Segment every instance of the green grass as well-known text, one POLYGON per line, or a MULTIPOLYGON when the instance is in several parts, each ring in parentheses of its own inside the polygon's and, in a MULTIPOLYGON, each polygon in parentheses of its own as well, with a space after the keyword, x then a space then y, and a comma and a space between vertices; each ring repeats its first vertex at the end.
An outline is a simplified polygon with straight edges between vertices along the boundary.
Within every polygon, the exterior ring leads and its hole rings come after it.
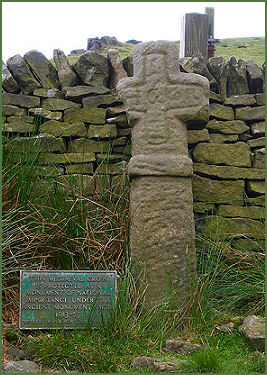
MULTIPOLYGON (((248 37, 246 38, 233 38, 221 39, 221 42, 216 44, 215 56, 223 56, 227 62, 233 55, 237 60, 240 59, 247 61, 248 60, 252 60, 261 67, 265 60, 265 37, 248 37), (241 46, 245 46, 247 48, 237 48, 241 46)), ((102 53, 100 54, 107 55, 108 49, 113 48, 118 50, 120 55, 122 59, 128 56, 133 56, 133 51, 134 45, 124 43, 120 43, 119 46, 108 46, 100 52, 102 53)), ((78 60, 79 56, 68 56, 68 60, 72 65, 78 60)), ((180 42, 176 42, 179 49, 180 42)))
MULTIPOLYGON (((8 327, 8 341, 14 345, 18 343, 26 352, 30 359, 36 361, 40 366, 43 372, 50 372, 54 370, 68 371, 73 370, 92 373, 131 373, 136 371, 131 365, 131 361, 138 356, 147 356, 159 358, 164 361, 187 360, 187 364, 181 368, 181 373, 246 373, 254 371, 264 372, 264 357, 256 352, 244 337, 236 331, 232 334, 226 334, 216 331, 215 327, 226 317, 228 312, 218 314, 215 310, 211 311, 215 319, 207 322, 203 320, 201 328, 193 324, 190 330, 183 330, 177 318, 176 310, 175 314, 167 302, 154 309, 145 308, 142 304, 142 295, 135 291, 132 278, 126 273, 122 278, 118 293, 118 300, 112 322, 93 330, 57 330, 36 332, 32 331, 18 335, 8 327), (164 342, 169 338, 173 339, 188 336, 194 341, 202 344, 202 349, 190 355, 178 355, 164 349, 164 342)), ((147 369, 143 372, 152 372, 152 369, 147 369)), ((206 305, 202 305, 203 311, 206 305)))
POLYGON ((241 59, 245 61, 252 60, 261 67, 265 60, 265 38, 263 37, 256 38, 255 36, 250 38, 236 38, 222 39, 220 43, 216 44, 216 49, 215 56, 223 56, 228 61, 233 55, 237 60, 241 59), (245 46, 247 48, 237 48, 241 46, 245 46))
MULTIPOLYGON (((115 322, 109 326, 101 327, 96 330, 59 331, 33 332, 28 335, 24 334, 22 345, 30 358, 38 363, 45 372, 53 370, 69 371, 74 370, 82 372, 103 373, 131 373, 136 371, 131 365, 131 361, 138 356, 148 356, 158 358, 164 361, 187 360, 187 364, 181 368, 181 373, 235 373, 264 372, 264 356, 255 351, 242 335, 236 332, 232 334, 215 333, 213 329, 207 328, 204 334, 194 333, 194 340, 203 344, 202 349, 190 355, 177 355, 162 348, 167 337, 178 338, 182 333, 170 327, 163 310, 152 314, 147 311, 141 311, 136 318, 136 313, 129 316, 129 311, 126 305, 116 317, 115 322)), ((152 369, 147 369, 143 372, 152 372, 152 369)))
POLYGON ((203 347, 203 349, 192 354, 188 359, 188 364, 183 367, 182 372, 197 373, 241 373, 260 372, 264 372, 265 363, 264 356, 259 353, 255 354, 253 349, 242 336, 236 332, 232 334, 219 334, 209 338, 209 342, 203 347))
MULTIPOLYGON (((242 260, 237 253, 235 263, 228 261, 228 253, 225 252, 224 244, 214 238, 213 240, 198 236, 197 240, 198 254, 198 265, 199 281, 201 285, 208 285, 208 288, 204 288, 204 292, 209 293, 202 298, 209 305, 214 306, 222 311, 228 311, 228 313, 234 313, 238 312, 246 315, 246 312, 257 314, 264 314, 264 308, 265 304, 264 297, 264 284, 265 266, 264 259, 258 257, 252 253, 249 256, 249 260, 242 260)), ((234 256, 236 251, 233 247, 230 254, 234 256)), ((210 311, 207 305, 206 310, 210 311)))
MULTIPOLYGON (((136 371, 131 366, 132 359, 138 356, 151 356, 167 361, 185 359, 189 362, 181 369, 181 373, 233 373, 264 372, 264 359, 247 341, 245 337, 235 330, 233 334, 225 334, 217 331, 216 326, 227 322, 231 317, 240 316, 239 304, 230 308, 225 305, 225 291, 229 287, 222 276, 231 270, 233 266, 227 266, 218 242, 212 243, 199 238, 199 246, 203 246, 201 254, 198 258, 198 282, 192 302, 186 313, 173 306, 171 298, 153 309, 146 308, 143 304, 143 293, 136 289, 134 281, 127 267, 121 275, 122 279, 118 289, 118 300, 112 322, 93 330, 57 330, 25 333, 19 336, 20 346, 25 349, 29 357, 40 365, 43 371, 60 370, 64 371, 75 370, 83 372, 102 373, 124 372, 129 373, 136 371), (181 356, 164 350, 164 344, 167 338, 175 339, 180 337, 184 338, 189 337, 195 342, 201 343, 203 347, 200 351, 188 356, 181 356), (218 296, 218 287, 221 293, 218 296)), ((236 296, 241 292, 238 284, 232 286, 236 296)), ((8 333, 13 346, 16 341, 16 335, 8 333)), ((244 315, 251 314, 251 307, 247 305, 244 315)), ((144 372, 153 372, 147 368, 144 372)), ((243 277, 240 272, 239 280, 243 277)), ((244 301, 248 298, 245 294, 244 301)))
POLYGON ((26 149, 20 155, 3 150, 3 245, 2 249, 3 259, 3 297, 4 317, 9 321, 8 315, 18 311, 18 296, 19 270, 24 268, 45 269, 112 269, 121 270, 125 257, 128 233, 128 201, 127 178, 122 177, 116 191, 111 191, 103 179, 94 195, 88 197, 84 192, 83 183, 78 191, 71 190, 67 194, 64 182, 57 183, 57 178, 47 177, 39 178, 38 173, 38 157, 42 150, 36 143, 34 150, 26 149))

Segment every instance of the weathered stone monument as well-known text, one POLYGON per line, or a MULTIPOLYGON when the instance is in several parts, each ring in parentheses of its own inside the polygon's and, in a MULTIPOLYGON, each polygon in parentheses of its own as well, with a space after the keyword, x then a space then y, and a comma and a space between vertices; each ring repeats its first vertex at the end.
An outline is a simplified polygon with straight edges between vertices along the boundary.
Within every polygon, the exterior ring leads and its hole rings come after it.
POLYGON ((148 304, 154 303, 172 292, 177 291, 177 301, 182 303, 189 294, 191 283, 194 279, 196 266, 192 188, 191 184, 192 170, 192 162, 188 155, 187 136, 187 128, 202 128, 208 119, 208 112, 209 84, 207 79, 196 74, 180 73, 179 68, 179 60, 177 47, 174 42, 160 41, 138 44, 134 49, 133 63, 134 67, 134 77, 122 79, 117 85, 118 92, 125 103, 129 120, 132 127, 132 157, 129 163, 128 170, 131 180, 130 206, 131 212, 130 246, 134 274, 143 274, 144 280, 147 285, 146 298, 148 304))

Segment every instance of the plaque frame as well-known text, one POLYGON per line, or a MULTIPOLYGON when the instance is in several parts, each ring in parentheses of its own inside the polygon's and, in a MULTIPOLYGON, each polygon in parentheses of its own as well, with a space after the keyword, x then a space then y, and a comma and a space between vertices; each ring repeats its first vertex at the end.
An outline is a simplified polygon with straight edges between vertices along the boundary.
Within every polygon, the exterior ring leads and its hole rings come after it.
MULTIPOLYGON (((113 309, 116 304, 117 300, 117 283, 118 277, 117 271, 113 270, 30 270, 24 269, 20 271, 20 290, 19 313, 19 329, 24 330, 39 330, 62 329, 88 329, 87 327, 66 327, 62 326, 54 327, 23 327, 22 324, 22 281, 23 273, 34 273, 38 275, 47 274, 58 274, 63 275, 67 273, 75 274, 84 273, 99 275, 100 274, 112 274, 114 281, 114 292, 113 309)), ((100 325, 90 325, 90 329, 96 329, 100 325)), ((93 312, 90 313, 93 314, 93 312)))

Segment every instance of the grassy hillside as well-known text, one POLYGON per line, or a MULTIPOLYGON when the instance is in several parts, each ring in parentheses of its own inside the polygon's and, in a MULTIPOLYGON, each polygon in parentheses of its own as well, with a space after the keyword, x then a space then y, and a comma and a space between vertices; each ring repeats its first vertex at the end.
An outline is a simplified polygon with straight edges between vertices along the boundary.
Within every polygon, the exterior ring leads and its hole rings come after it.
MULTIPOLYGON (((251 37, 249 38, 237 38, 221 39, 221 43, 216 44, 216 49, 215 56, 222 56, 228 61, 230 57, 234 56, 238 59, 248 60, 252 60, 260 66, 261 66, 265 60, 265 37, 251 37)), ((118 46, 107 46, 100 54, 106 55, 109 48, 114 48, 119 50, 121 59, 133 54, 134 45, 123 43, 118 46)), ((71 64, 75 63, 80 56, 69 56, 68 59, 71 64)), ((177 43, 179 49, 179 40, 177 43)))
POLYGON ((216 49, 215 56, 223 56, 228 61, 230 57, 234 56, 238 59, 248 60, 252 60, 260 66, 264 63, 265 59, 265 37, 252 37, 250 38, 240 38, 222 39, 220 43, 216 44, 216 49))

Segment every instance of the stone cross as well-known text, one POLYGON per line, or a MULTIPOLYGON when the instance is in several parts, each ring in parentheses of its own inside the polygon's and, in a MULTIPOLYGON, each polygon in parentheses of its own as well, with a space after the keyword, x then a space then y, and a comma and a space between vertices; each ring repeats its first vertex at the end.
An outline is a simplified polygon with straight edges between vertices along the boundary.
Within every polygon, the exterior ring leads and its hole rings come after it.
POLYGON ((191 181, 192 173, 192 162, 188 155, 187 134, 186 122, 192 127, 203 127, 208 119, 208 108, 209 84, 207 79, 196 74, 180 73, 179 68, 179 60, 177 47, 174 42, 159 41, 139 44, 134 48, 133 64, 134 68, 134 77, 120 80, 117 85, 117 90, 121 98, 125 103, 129 120, 132 127, 132 157, 128 166, 128 170, 131 180, 130 205, 131 217, 130 240, 130 248, 134 275, 141 274, 146 286, 146 299, 149 304, 159 301, 170 293, 177 293, 177 301, 182 303, 189 294, 191 283, 194 279, 196 266, 192 188, 191 181))

